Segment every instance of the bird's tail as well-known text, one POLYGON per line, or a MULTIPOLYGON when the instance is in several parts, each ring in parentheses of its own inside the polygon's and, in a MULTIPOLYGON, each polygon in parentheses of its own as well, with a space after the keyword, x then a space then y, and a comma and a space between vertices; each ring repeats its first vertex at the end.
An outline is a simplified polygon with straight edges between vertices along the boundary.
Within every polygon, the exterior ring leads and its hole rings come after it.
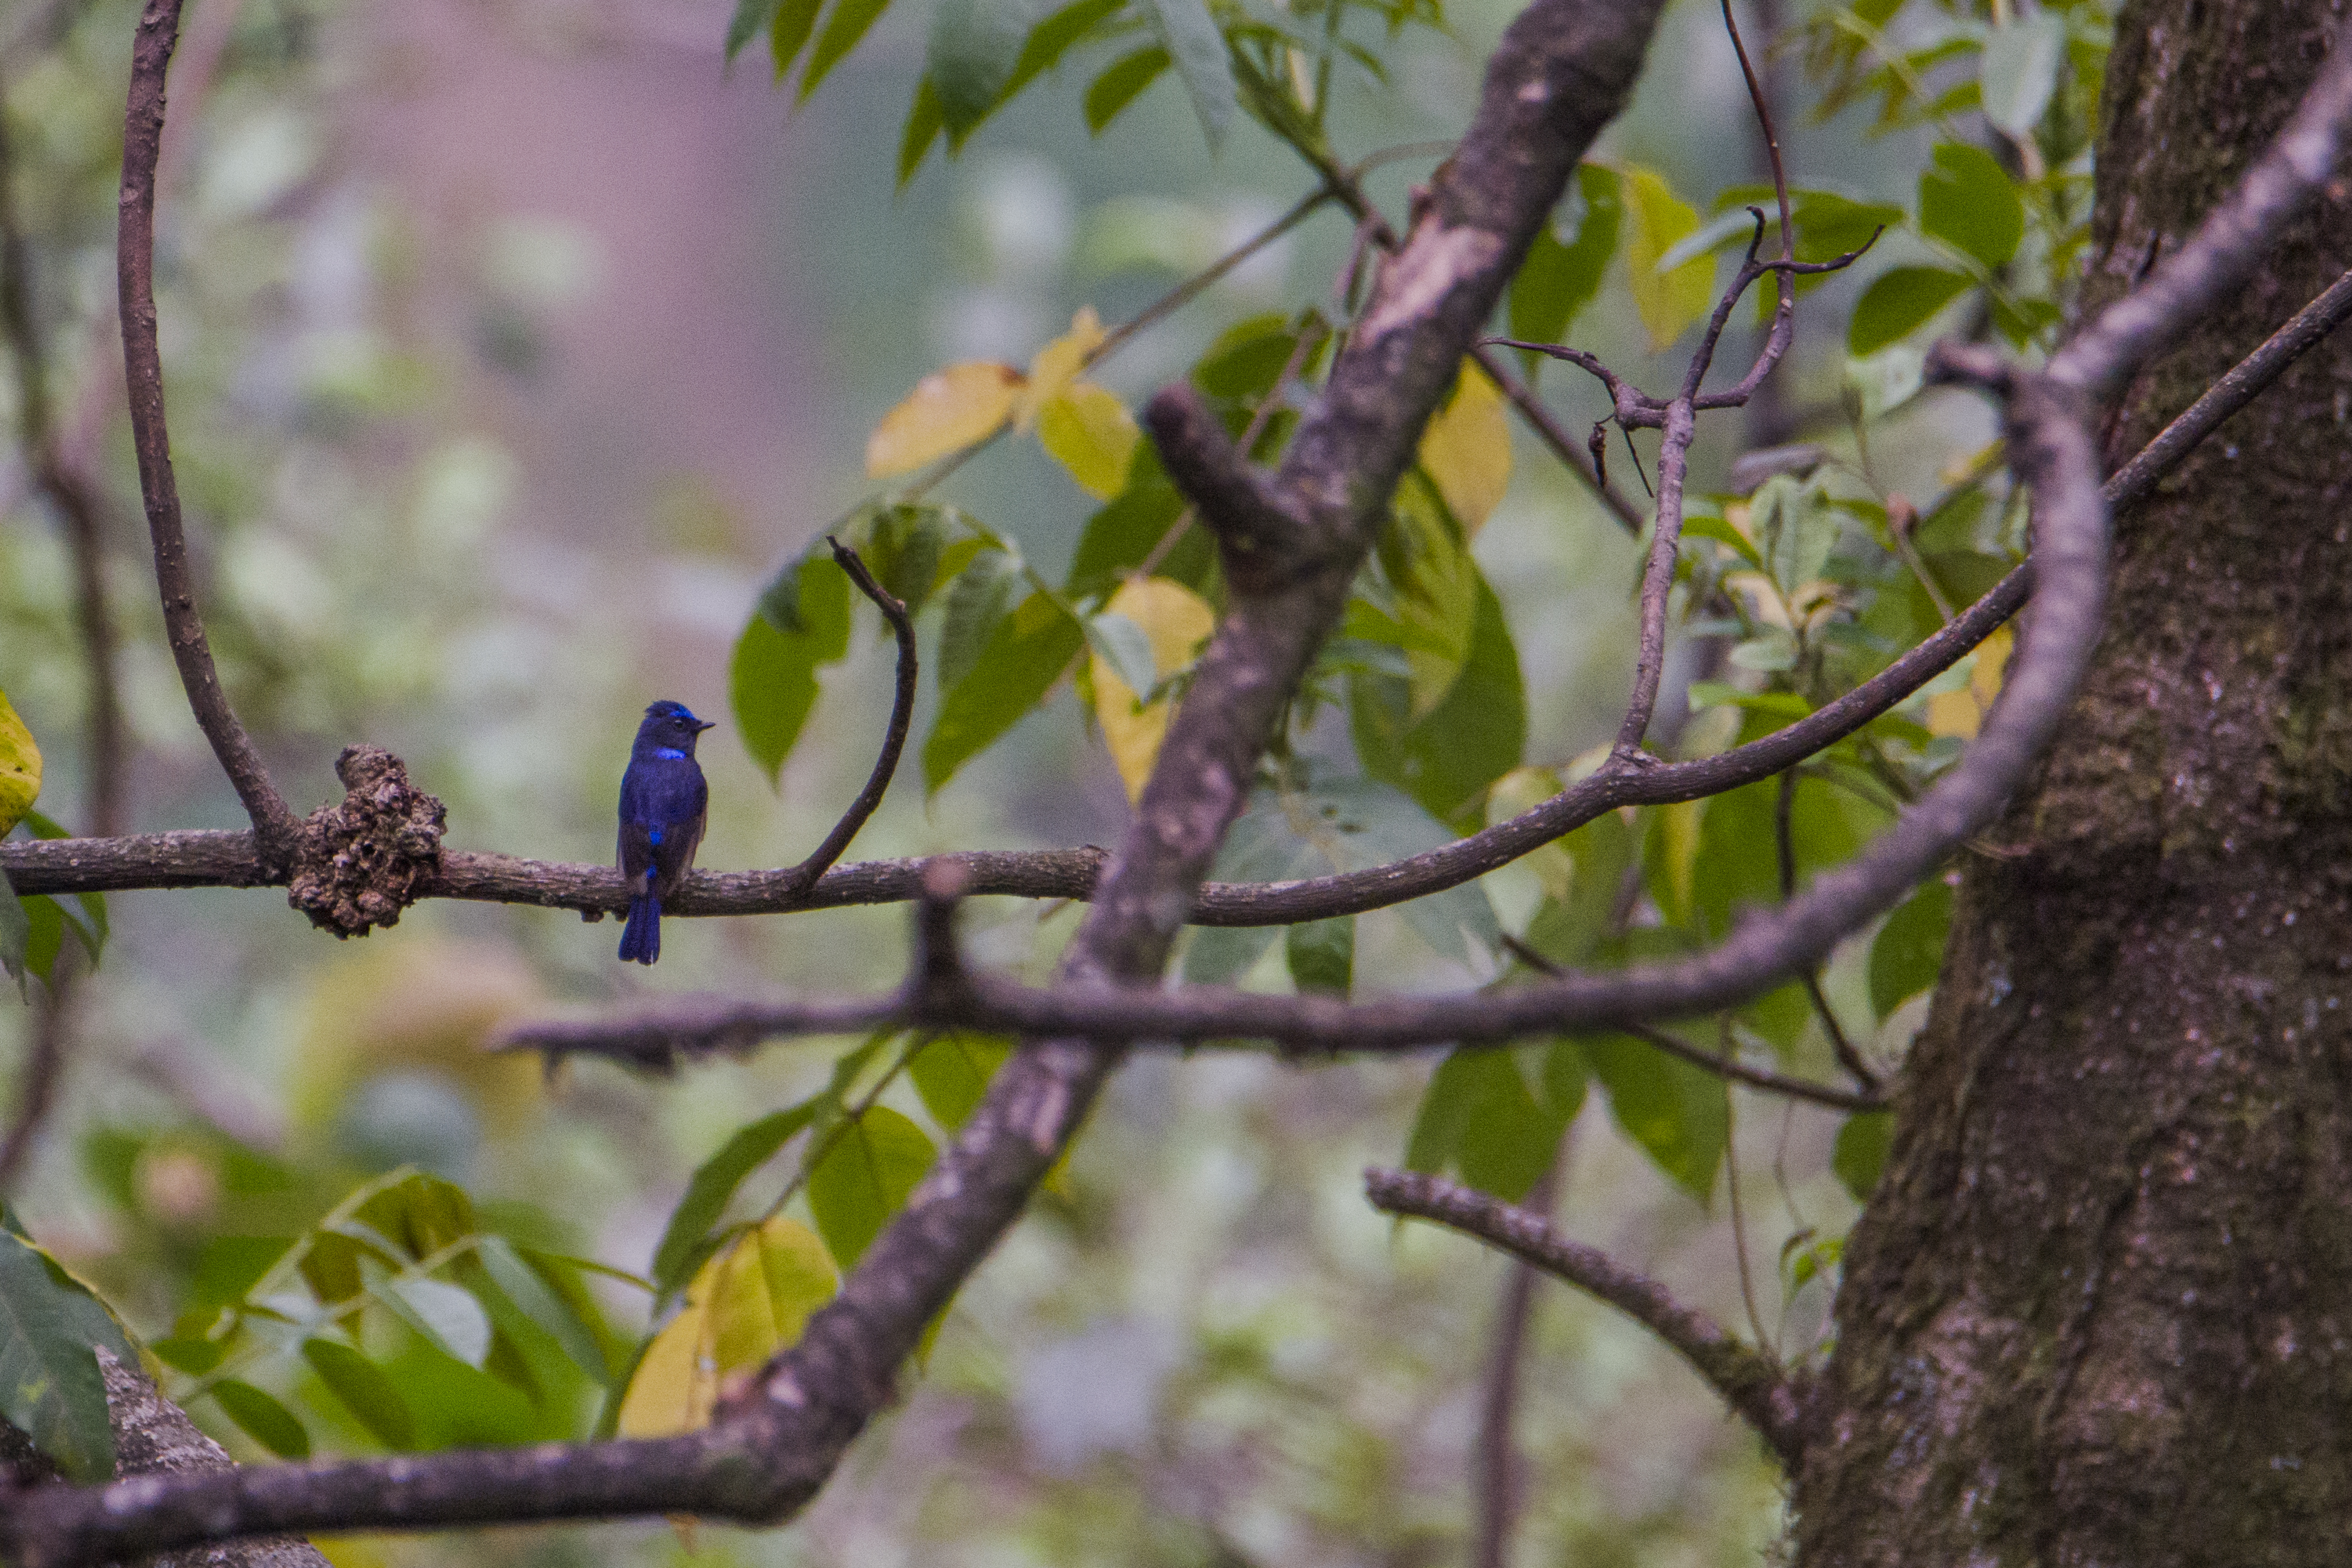
POLYGON ((660 908, 656 898, 647 893, 631 899, 618 954, 621 960, 650 965, 657 960, 660 951, 660 908))

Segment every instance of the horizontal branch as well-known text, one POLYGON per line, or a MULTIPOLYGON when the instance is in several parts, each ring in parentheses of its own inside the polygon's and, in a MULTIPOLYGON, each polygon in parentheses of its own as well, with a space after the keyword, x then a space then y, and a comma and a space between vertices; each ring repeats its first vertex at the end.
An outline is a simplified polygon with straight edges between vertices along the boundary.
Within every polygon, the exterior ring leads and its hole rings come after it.
POLYGON ((1367 1197, 1385 1213, 1435 1221, 1471 1235, 1609 1304, 1647 1329, 1685 1358, 1722 1398, 1764 1438, 1789 1474, 1793 1474, 1802 1456, 1803 1388, 1768 1356, 1727 1332, 1707 1314, 1678 1302, 1664 1285, 1613 1260, 1598 1249, 1561 1237, 1538 1214, 1433 1176, 1374 1167, 1365 1171, 1367 1197))
MULTIPOLYGON (((1198 925, 1244 926, 1286 924, 1367 912, 1445 891, 1517 860, 1613 808, 1696 800, 1769 777, 1840 740, 1905 701, 2014 616, 2032 593, 2032 563, 2017 568, 1959 617, 1849 693, 1770 736, 1704 759, 1630 768, 1618 760, 1521 815, 1413 857, 1359 871, 1270 883, 1205 883, 1190 919, 1198 925)), ((148 835, 0 842, 0 870, 25 894, 283 884, 288 877, 259 863, 249 831, 184 831, 148 835)), ((2116 512, 2137 502, 2216 429, 2352 314, 2352 273, 2348 273, 2225 375, 2108 480, 2102 494, 2116 512)), ((830 871, 811 888, 798 885, 802 869, 690 873, 667 914, 692 917, 781 914, 915 900, 936 857, 855 863, 830 871)), ((444 850, 440 874, 419 883, 414 895, 572 909, 592 916, 625 911, 627 894, 614 867, 444 850)), ((974 852, 954 855, 972 895, 1088 900, 1108 853, 1090 846, 1061 850, 974 852)))

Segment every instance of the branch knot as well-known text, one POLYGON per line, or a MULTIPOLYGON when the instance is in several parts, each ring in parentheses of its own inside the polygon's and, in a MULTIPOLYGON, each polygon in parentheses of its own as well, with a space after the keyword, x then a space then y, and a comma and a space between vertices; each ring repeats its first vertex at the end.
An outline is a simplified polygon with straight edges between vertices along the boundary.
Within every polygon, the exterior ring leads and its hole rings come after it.
POLYGON ((343 749, 336 771, 348 790, 343 801, 314 811, 299 828, 288 901, 318 926, 344 938, 397 924, 401 912, 418 896, 419 884, 438 875, 446 810, 441 800, 413 787, 401 759, 378 746, 355 745, 343 749))
POLYGON ((1316 534, 1262 470, 1252 465, 1203 398, 1187 382, 1165 387, 1146 407, 1143 423, 1152 435, 1169 476, 1196 508, 1198 517, 1217 540, 1226 578, 1239 592, 1268 593, 1315 570, 1330 553, 1318 547, 1316 534))

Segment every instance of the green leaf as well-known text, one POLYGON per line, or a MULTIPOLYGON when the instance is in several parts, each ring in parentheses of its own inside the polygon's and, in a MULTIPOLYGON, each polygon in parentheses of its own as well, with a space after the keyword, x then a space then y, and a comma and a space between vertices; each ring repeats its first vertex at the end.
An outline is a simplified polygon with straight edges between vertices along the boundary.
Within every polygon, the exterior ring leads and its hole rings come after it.
POLYGON ((766 1115, 740 1129, 695 1171, 655 1250, 650 1272, 658 1290, 665 1297, 685 1284, 702 1260, 704 1240, 743 1181, 814 1119, 828 1102, 821 1096, 766 1115))
POLYGON ((822 0, 782 0, 782 4, 773 6, 770 26, 771 52, 777 80, 781 82, 790 71, 814 31, 822 0))
POLYGON ((1104 69, 1088 87, 1083 99, 1084 115, 1090 133, 1099 135, 1121 112, 1173 63, 1166 48, 1154 44, 1120 57, 1104 69))
POLYGON ((1613 1119, 1668 1176, 1705 1206, 1709 1200, 1727 1141, 1727 1118, 1721 1079, 1630 1036, 1609 1033, 1580 1041, 1586 1060, 1608 1092, 1613 1119))
POLYGON ((1882 1019, 1912 997, 1937 984, 1947 944, 1953 913, 1953 892, 1940 878, 1926 883, 1889 915, 1872 944, 1867 968, 1873 1008, 1882 1019))
POLYGON ((1946 141, 1935 147, 1932 167, 1921 176, 1918 186, 1918 218, 1923 230, 1980 262, 1988 270, 2001 267, 2015 255, 2024 233, 2024 212, 2018 192, 1998 162, 1981 148, 1946 141))
MULTIPOLYGON (((1580 217, 1573 239, 1563 244, 1550 224, 1542 226, 1508 293, 1509 334, 1528 341, 1561 342, 1577 315, 1596 294, 1617 245, 1623 212, 1619 179, 1612 171, 1588 164, 1579 166, 1577 190, 1580 196, 1580 217)), ((1542 356, 1527 354, 1529 370, 1542 362, 1542 356)))
POLYGON ((794 745, 818 695, 817 669, 846 653, 850 622, 848 580, 827 552, 821 562, 807 554, 784 567, 763 591, 758 611, 738 641, 730 665, 730 705, 745 749, 773 784, 794 745))
POLYGON ((1204 0, 1144 0, 1146 9, 1189 94, 1212 151, 1220 145, 1235 109, 1237 88, 1225 40, 1204 0))
POLYGON ((147 1348, 165 1365, 199 1377, 219 1364, 226 1355, 226 1346, 220 1343, 205 1339, 174 1335, 148 1343, 147 1348))
POLYGON ((1075 0, 1049 13, 1033 27, 1002 95, 1007 101, 1039 74, 1057 67, 1066 53, 1120 11, 1126 0, 1075 0))
MULTIPOLYGON (((1796 256, 1801 263, 1823 262, 1864 247, 1878 231, 1901 225, 1906 215, 1900 205, 1858 200, 1837 191, 1816 187, 1791 187, 1792 217, 1796 226, 1796 256)), ((1753 206, 1765 210, 1769 224, 1776 227, 1777 193, 1769 184, 1746 184, 1726 188, 1714 204, 1718 211, 1753 206)), ((1769 300, 1772 291, 1767 287, 1759 292, 1769 300)))
POLYGON ((0 872, 0 968, 22 982, 26 973, 26 959, 30 934, 30 918, 23 902, 16 893, 5 872, 0 872))
POLYGON ((976 555, 948 588, 938 655, 938 683, 942 694, 961 683, 974 667, 1012 604, 1023 575, 1019 559, 1001 549, 985 549, 976 555))
POLYGON ((1841 1127, 1833 1145, 1832 1166, 1835 1175, 1857 1202, 1867 1202, 1881 1177, 1891 1145, 1894 1115, 1887 1111, 1853 1114, 1841 1127))
POLYGON ((1544 1053, 1541 1068, 1541 1081, 1544 1103, 1561 1122, 1563 1132, 1580 1113, 1586 1098, 1591 1071, 1581 1048, 1574 1040, 1565 1040, 1555 1041, 1544 1053))
POLYGON ((1724 544, 1737 556, 1749 565, 1760 570, 1764 567, 1764 559, 1751 540, 1722 517, 1693 511, 1684 520, 1682 538, 1685 543, 1697 539, 1708 539, 1724 544))
POLYGON ((1670 246, 1653 265, 1661 273, 1670 273, 1696 258, 1709 256, 1737 242, 1746 242, 1754 232, 1754 216, 1748 212, 1722 212, 1670 246))
POLYGON ((1405 1159, 1408 1168, 1423 1172, 1457 1171, 1466 1184, 1516 1204, 1532 1191, 1554 1159, 1569 1117, 1560 1108, 1539 1098, 1530 1088, 1517 1052, 1487 1048, 1456 1050, 1446 1057, 1432 1078, 1409 1140, 1405 1159))
POLYGON ((514 1307, 555 1342, 574 1366, 599 1385, 609 1383, 611 1373, 603 1343, 583 1317, 506 1238, 489 1235, 477 1246, 476 1255, 491 1281, 514 1307))
POLYGON ((2008 25, 1996 28, 1986 42, 1979 62, 1980 107, 1988 120, 2020 141, 2030 137, 2043 116, 2053 95, 2065 47, 2066 21, 2055 12, 2043 11, 2012 18, 2008 25))
MULTIPOLYGON (((1184 511, 1184 499, 1166 477, 1150 441, 1137 443, 1125 488, 1092 516, 1080 537, 1064 589, 1073 601, 1110 593, 1125 577, 1149 559, 1184 511)), ((1188 528, 1186 537, 1164 555, 1157 570, 1198 590, 1204 562, 1203 529, 1188 528)))
POLYGON ((63 947, 66 925, 65 915, 54 899, 47 895, 32 895, 20 900, 28 926, 23 956, 23 971, 53 984, 56 965, 63 947))
POLYGON ((889 0, 836 0, 812 52, 799 89, 799 99, 804 102, 832 68, 856 46, 887 8, 889 0))
POLYGON ((1089 618, 1086 626, 1088 646, 1139 700, 1147 699, 1158 684, 1158 667, 1150 632, 1127 614, 1108 611, 1089 618))
POLYGON ((1353 916, 1337 916, 1289 926, 1286 932, 1286 957, 1295 986, 1303 994, 1321 993, 1345 998, 1351 990, 1355 922, 1353 916))
MULTIPOLYGON (((61 905, 59 911, 64 921, 80 941, 94 968, 99 963, 111 930, 106 897, 100 893, 76 894, 74 902, 81 913, 79 918, 61 905)), ((60 823, 37 810, 27 812, 22 821, 37 839, 47 841, 63 840, 73 836, 60 823)))
POLYGON ((1587 966, 1612 929, 1628 874, 1638 862, 1641 831, 1612 811, 1594 819, 1559 841, 1571 862, 1572 875, 1565 898, 1548 899, 1530 921, 1523 939, 1543 956, 1571 969, 1587 966))
MULTIPOLYGON (((1708 799, 1701 822, 1693 883, 1693 919, 1704 939, 1717 941, 1730 933, 1743 909, 1769 907, 1781 900, 1776 822, 1779 780, 1769 779, 1708 799)), ((1790 807, 1790 840, 1799 879, 1851 858, 1883 818, 1874 809, 1823 779, 1805 775, 1797 783, 1790 807)), ((1769 714, 1749 713, 1741 735, 1767 733, 1778 724, 1769 714)))
POLYGON ((932 143, 940 137, 944 126, 944 109, 933 83, 927 76, 918 82, 902 131, 896 174, 897 185, 903 188, 920 166, 932 143))
MULTIPOLYGON (((1455 675, 1434 707, 1414 717, 1412 683, 1372 674, 1351 674, 1349 685, 1350 730, 1366 772, 1402 789, 1433 814, 1464 831, 1475 826, 1485 789, 1520 764, 1526 740, 1526 704, 1521 673, 1498 599, 1465 554, 1474 596, 1467 641, 1455 675)), ((1402 632, 1411 660, 1412 631, 1402 632)))
POLYGON ((1031 21, 1026 6, 1013 0, 941 0, 934 15, 927 49, 928 79, 938 96, 950 149, 956 151, 997 105, 1022 55, 1031 21))
POLYGON ((1240 402, 1253 402, 1269 394, 1296 350, 1304 329, 1282 313, 1269 312, 1245 318, 1223 330, 1196 361, 1191 375, 1196 386, 1213 398, 1240 402))
POLYGON ((126 1367, 137 1367, 137 1357, 119 1324, 94 1295, 23 1233, 13 1213, 0 1208, 0 1417, 27 1435, 69 1479, 89 1483, 112 1479, 114 1453, 102 1374, 92 1347, 102 1345, 126 1367))
POLYGON ((725 36, 725 58, 730 61, 751 38, 769 26, 781 0, 737 0, 725 36))
POLYGON ((1913 266, 1894 267, 1874 279, 1856 304, 1848 329, 1848 352, 1858 358, 1865 357, 1907 336, 1974 284, 1965 273, 1940 267, 1913 266))
POLYGON ((951 1133, 961 1128, 983 1098, 989 1083, 1012 1051, 1011 1042, 1001 1038, 954 1031, 939 1036, 927 1043, 908 1061, 908 1071, 927 1110, 940 1127, 951 1133))
POLYGON ((366 1431, 386 1448, 397 1451, 410 1451, 417 1447, 415 1417, 392 1379, 364 1354, 340 1342, 315 1337, 305 1341, 300 1349, 304 1360, 366 1431))
POLYGON ((933 1161, 937 1151, 929 1137, 907 1117, 887 1107, 875 1106, 845 1125, 808 1176, 807 1196, 819 1231, 838 1267, 845 1274, 906 1201, 933 1161))
POLYGON ((1035 592, 997 623, 964 676, 947 690, 924 746, 922 758, 927 794, 936 794, 969 759, 999 738, 1043 699, 1086 646, 1083 630, 1049 594, 1035 592))
POLYGON ((1652 170, 1629 166, 1622 175, 1622 194, 1631 224, 1627 251, 1628 278, 1638 313, 1648 332, 1653 350, 1663 350, 1709 310, 1716 267, 1711 257, 1702 256, 1664 271, 1657 265, 1676 243, 1699 228, 1696 211, 1675 196, 1664 178, 1652 170))
POLYGON ((877 584, 906 605, 910 614, 919 612, 938 583, 949 514, 944 507, 924 505, 892 505, 871 507, 861 517, 862 535, 855 543, 877 584))
POLYGON ((1750 526, 1765 554, 1770 576, 1785 594, 1792 595, 1822 577, 1841 533, 1838 515, 1829 505, 1820 483, 1782 476, 1772 476, 1757 493, 1751 504, 1750 526))
POLYGON ((370 1293, 437 1349, 469 1366, 481 1370, 491 1350, 492 1328, 486 1308, 468 1291, 443 1281, 414 1275, 387 1276, 373 1284, 370 1293))
MULTIPOLYGON (((1334 871, 1354 871, 1400 861, 1453 841, 1454 832, 1407 796, 1371 779, 1322 785, 1296 804, 1309 819, 1316 852, 1334 871)), ((1474 951, 1489 954, 1498 943, 1500 933, 1484 887, 1475 882, 1398 906, 1405 921, 1421 939, 1442 956, 1466 962, 1474 951)))
POLYGON ((233 1378, 215 1383, 208 1392, 232 1421, 269 1452, 281 1459, 300 1460, 310 1456, 310 1438, 300 1421, 281 1402, 250 1384, 233 1378))

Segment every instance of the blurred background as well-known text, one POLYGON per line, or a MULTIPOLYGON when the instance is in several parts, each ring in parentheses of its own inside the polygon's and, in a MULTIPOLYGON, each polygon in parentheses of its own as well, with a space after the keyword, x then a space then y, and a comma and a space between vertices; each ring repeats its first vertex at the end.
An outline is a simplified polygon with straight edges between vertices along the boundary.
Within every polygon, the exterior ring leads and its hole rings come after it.
MULTIPOLYGON (((450 845, 570 862, 610 857, 614 791, 642 706, 668 695, 723 722, 702 747, 714 800, 704 867, 780 866, 803 856, 863 779, 888 708, 889 648, 868 613, 775 791, 726 726, 728 655, 766 575, 866 495, 865 434, 925 372, 958 358, 1026 359, 1088 304, 1115 324, 1277 214, 1308 187, 1294 160, 1244 120, 1214 157, 1172 78, 1089 140, 1070 79, 1021 99, 965 149, 894 188, 899 125, 922 61, 924 7, 901 5, 804 107, 772 84, 759 46, 724 63, 725 0, 194 0, 173 78, 157 274, 175 450, 214 644, 235 700, 298 810, 329 800, 342 744, 385 744, 448 806, 450 845)), ((1360 1201, 1360 1167, 1398 1159, 1428 1062, 1295 1068, 1231 1056, 1139 1061, 1122 1074, 1076 1153, 1066 1193, 1047 1197, 962 1294, 923 1374, 802 1521, 772 1533, 640 1525, 330 1543, 337 1563, 1423 1564, 1465 1558, 1475 1442, 1508 1271, 1468 1241, 1391 1226, 1360 1201)), ((427 903, 367 940, 338 946, 262 890, 119 894, 103 967, 83 991, 60 1101, 12 1196, 30 1231, 108 1291, 140 1333, 160 1334, 242 1208, 245 1149, 314 1213, 360 1176, 411 1161, 520 1208, 579 1252, 641 1271, 689 1171, 742 1122, 821 1084, 840 1042, 792 1043, 655 1082, 587 1063, 553 1076, 478 1049, 502 1021, 663 991, 887 986, 903 963, 903 911, 677 923, 657 971, 615 964, 616 926, 542 911, 427 903)), ((62 427, 103 479, 109 575, 123 634, 134 830, 243 824, 187 711, 161 637, 121 401, 110 225, 132 4, 16 1, 0 11, 16 186, 62 427)), ((1773 1472, 1695 1377, 1646 1336, 1556 1286, 1536 1289, 1520 1377, 1521 1511, 1509 1562, 1601 1565, 1756 1563, 1781 1527, 1773 1472)), ((1531 762, 1563 765, 1608 735, 1630 670, 1632 542, 1524 438, 1511 495, 1476 543, 1527 666, 1531 762)), ((850 857, 1119 841, 1126 797, 1078 703, 1065 693, 928 801, 910 766, 850 857)), ((47 754, 44 810, 79 826, 84 703, 68 554, 16 453, 0 476, 0 682, 47 754)), ((1569 1228, 1745 1323, 1729 1227, 1656 1175, 1593 1098, 1568 1139, 1557 1202, 1569 1228)), ((1755 140, 1712 0, 1673 6, 1636 103, 1601 150, 1659 168, 1697 202, 1756 174, 1755 140)), ((1772 1250, 1795 1228, 1841 1234, 1853 1207, 1823 1170, 1814 1115, 1770 1108, 1738 1129, 1766 1333, 1797 1356, 1821 1333, 1821 1286, 1784 1300, 1772 1250)), ((1339 119, 1343 156, 1457 134, 1509 4, 1455 0, 1446 31, 1410 30, 1339 119)), ((1098 378, 1137 402, 1242 316, 1330 300, 1351 235, 1327 213, 1103 364, 1098 378)), ((1028 444, 993 449, 943 491, 1056 574, 1095 503, 1028 444)), ((1791 128, 1792 172, 1859 193, 1903 193, 1908 154, 1836 125, 1791 128)), ((990 962, 1044 973, 1074 915, 1005 902, 974 913, 974 946, 990 962)), ((1658 385, 1619 276, 1577 339, 1658 385)), ((1427 987, 1467 980, 1386 915, 1366 922, 1385 977, 1427 987)), ((1841 353, 1801 340, 1780 401, 1836 400, 1841 353)), ((1699 477, 1710 483, 1752 435, 1733 417, 1703 438, 1699 477)), ((1601 408, 1553 366, 1543 383, 1573 430, 1601 408)), ((24 1060, 32 1013, 0 1007, 0 1071, 24 1060)), ((1373 188, 1396 214, 1426 155, 1382 168, 1373 188)), ((1509 925, 1534 893, 1503 873, 1489 889, 1509 925)), ((604 1304, 633 1333, 645 1298, 615 1284, 604 1304)), ((241 1458, 252 1443, 197 1411, 241 1458)))

